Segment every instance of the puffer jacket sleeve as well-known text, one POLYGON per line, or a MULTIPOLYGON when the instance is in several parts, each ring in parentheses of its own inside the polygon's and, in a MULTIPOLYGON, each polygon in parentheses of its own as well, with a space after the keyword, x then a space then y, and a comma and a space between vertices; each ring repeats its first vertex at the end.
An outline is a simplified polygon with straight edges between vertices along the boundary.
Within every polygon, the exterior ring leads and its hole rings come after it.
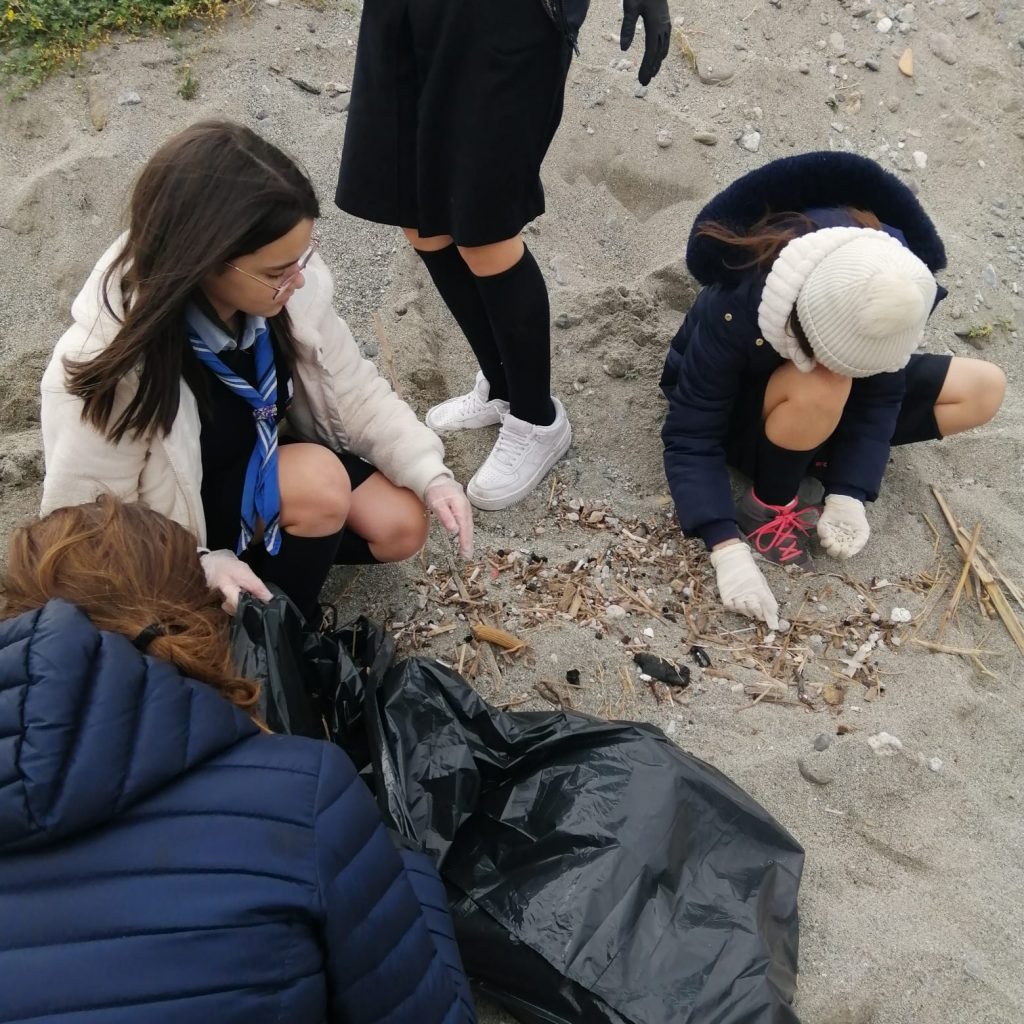
POLYGON ((333 308, 333 281, 325 264, 317 257, 310 264, 306 285, 299 295, 317 324, 321 342, 320 358, 330 379, 330 391, 350 452, 370 462, 395 484, 409 489, 422 498, 427 485, 440 476, 454 477, 444 462, 444 449, 440 438, 418 418, 412 408, 396 394, 371 361, 363 358, 348 326, 333 308))
POLYGON ((906 389, 906 371, 899 371, 855 380, 838 426, 829 444, 828 465, 824 481, 827 492, 846 494, 864 501, 876 501, 889 456, 890 446, 906 389))
POLYGON ((414 882, 387 833, 372 798, 347 758, 337 747, 324 743, 315 806, 315 844, 323 932, 331 1006, 328 1019, 334 1024, 471 1024, 476 1020, 464 974, 451 939, 451 923, 443 904, 443 887, 424 857, 408 863, 420 875, 414 882))
POLYGON ((722 325, 722 317, 711 314, 721 304, 718 286, 702 290, 673 343, 661 383, 670 404, 662 431, 665 472, 680 524, 687 536, 700 535, 710 547, 722 540, 739 535, 726 460, 725 444, 731 415, 745 365, 742 350, 722 325))

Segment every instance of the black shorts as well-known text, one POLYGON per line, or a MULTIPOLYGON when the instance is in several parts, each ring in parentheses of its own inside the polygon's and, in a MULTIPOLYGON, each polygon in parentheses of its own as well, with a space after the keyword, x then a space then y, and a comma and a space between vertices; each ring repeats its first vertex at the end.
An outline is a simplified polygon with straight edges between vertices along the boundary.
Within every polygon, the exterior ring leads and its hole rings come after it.
MULTIPOLYGON (((225 548, 235 552, 240 532, 240 513, 245 477, 249 461, 248 457, 217 471, 217 486, 213 487, 208 483, 203 489, 203 501, 207 532, 206 546, 213 550, 225 548)), ((349 476, 351 491, 355 490, 377 471, 373 465, 354 455, 344 452, 336 455, 349 476)), ((279 442, 281 446, 298 442, 297 438, 280 437, 279 442)))
POLYGON ((364 5, 336 199, 339 208, 362 219, 415 229, 423 236, 450 235, 462 246, 486 245, 516 236, 525 224, 545 211, 539 169, 562 116, 565 82, 572 50, 538 0, 373 0, 364 5))
MULTIPOLYGON (((952 356, 926 353, 914 353, 906 368, 906 390, 890 445, 897 446, 942 438, 934 416, 934 407, 944 384, 952 356)), ((758 443, 762 430, 764 403, 768 379, 749 382, 734 404, 726 446, 727 462, 752 480, 756 477, 758 443)), ((828 446, 827 442, 815 458, 827 458, 828 446)))

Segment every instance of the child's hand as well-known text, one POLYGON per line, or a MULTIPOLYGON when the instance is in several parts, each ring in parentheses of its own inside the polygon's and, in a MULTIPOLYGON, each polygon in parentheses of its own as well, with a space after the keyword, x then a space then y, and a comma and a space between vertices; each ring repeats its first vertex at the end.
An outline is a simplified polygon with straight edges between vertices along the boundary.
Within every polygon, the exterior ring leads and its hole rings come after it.
POLYGON ((850 496, 839 494, 830 494, 825 498, 824 508, 817 524, 818 536, 826 553, 835 558, 846 559, 858 554, 864 547, 870 535, 870 530, 863 502, 850 496))
POLYGON ((264 583, 246 563, 242 561, 231 551, 224 549, 201 554, 201 564, 209 587, 219 592, 224 599, 222 607, 228 614, 234 614, 241 591, 245 591, 262 601, 270 600, 272 596, 264 583))
POLYGON ((738 541, 724 544, 711 552, 711 560, 716 572, 719 592, 724 606, 731 611, 766 622, 770 630, 779 629, 778 604, 766 580, 755 562, 750 549, 745 543, 738 541))
POLYGON ((462 557, 467 559, 473 556, 473 518, 471 506, 461 485, 452 478, 445 476, 439 476, 427 486, 424 495, 424 501, 428 507, 438 518, 447 532, 458 537, 459 551, 462 557))

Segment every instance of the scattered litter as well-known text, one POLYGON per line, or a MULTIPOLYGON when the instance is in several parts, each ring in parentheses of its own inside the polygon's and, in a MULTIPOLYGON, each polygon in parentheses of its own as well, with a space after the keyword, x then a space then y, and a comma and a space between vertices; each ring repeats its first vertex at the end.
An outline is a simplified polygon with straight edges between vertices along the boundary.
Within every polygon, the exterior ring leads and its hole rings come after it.
POLYGON ((704 647, 697 645, 692 645, 689 650, 689 654, 701 668, 707 668, 711 666, 711 659, 704 647))
POLYGON ((640 667, 642 680, 646 676, 665 683, 673 687, 684 688, 690 684, 690 672, 687 666, 674 666, 669 662, 657 656, 644 652, 637 652, 634 656, 634 662, 640 667))
POLYGON ((578 687, 581 686, 580 671, 577 669, 571 669, 566 672, 565 677, 568 684, 578 687))
POLYGON ((491 643, 509 653, 515 653, 525 648, 525 641, 502 629, 482 624, 472 624, 471 629, 473 637, 478 641, 491 643))
POLYGON ((879 756, 893 756, 903 749, 902 741, 896 737, 884 731, 875 735, 869 736, 867 741, 872 750, 879 756))
POLYGON ((881 635, 878 631, 869 634, 867 640, 860 645, 855 654, 849 657, 840 657, 839 661, 844 664, 843 675, 852 678, 857 672, 865 667, 868 659, 878 643, 881 635))

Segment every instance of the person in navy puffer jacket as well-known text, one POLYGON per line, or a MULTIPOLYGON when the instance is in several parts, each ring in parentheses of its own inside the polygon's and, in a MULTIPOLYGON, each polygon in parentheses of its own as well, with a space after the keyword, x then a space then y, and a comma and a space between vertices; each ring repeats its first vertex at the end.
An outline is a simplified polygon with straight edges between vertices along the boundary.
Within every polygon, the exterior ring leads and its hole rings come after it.
POLYGON ((663 429, 665 471, 684 533, 701 537, 710 550, 724 606, 778 627, 778 605, 745 539, 769 562, 811 568, 808 536, 814 529, 827 555, 847 559, 862 550, 870 534, 864 503, 876 500, 891 446, 936 439, 983 424, 994 416, 1004 396, 1005 376, 998 367, 980 360, 916 352, 933 306, 945 295, 932 275, 946 266, 945 250, 934 226, 906 185, 872 161, 849 153, 816 152, 774 161, 740 178, 707 204, 695 220, 687 251, 687 266, 703 287, 671 345, 660 384, 670 404, 663 429), (817 476, 825 486, 824 508, 801 505, 796 495, 804 475, 817 476), (739 469, 753 481, 737 505, 733 503, 727 464, 739 469))
POLYGON ((266 734, 248 713, 258 698, 255 683, 234 677, 220 598, 208 590, 191 534, 145 507, 105 500, 55 512, 12 536, 0 642, 0 1021, 176 1024, 185 1021, 249 1024, 375 1024, 467 1024, 476 1020, 439 879, 426 858, 394 848, 369 793, 343 751, 325 742, 266 734))

